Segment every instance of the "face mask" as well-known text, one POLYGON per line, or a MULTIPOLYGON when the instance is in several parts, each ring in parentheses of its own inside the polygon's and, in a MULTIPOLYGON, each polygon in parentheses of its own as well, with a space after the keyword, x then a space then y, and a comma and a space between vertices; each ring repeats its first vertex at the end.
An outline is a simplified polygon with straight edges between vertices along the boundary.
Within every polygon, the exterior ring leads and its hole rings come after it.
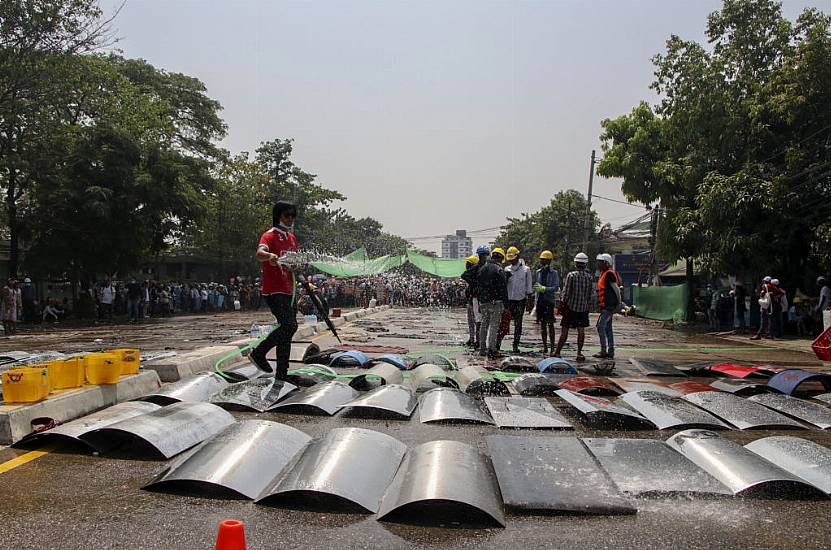
POLYGON ((279 227, 287 231, 294 232, 294 224, 290 225, 287 225, 281 222, 280 221, 279 227))

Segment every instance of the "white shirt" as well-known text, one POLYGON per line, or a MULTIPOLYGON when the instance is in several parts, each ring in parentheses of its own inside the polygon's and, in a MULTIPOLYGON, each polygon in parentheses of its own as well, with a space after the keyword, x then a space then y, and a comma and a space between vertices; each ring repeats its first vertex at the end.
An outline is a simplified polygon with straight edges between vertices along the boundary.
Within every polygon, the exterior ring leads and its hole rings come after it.
POLYGON ((115 294, 115 288, 111 285, 109 286, 102 287, 101 292, 101 302, 104 304, 112 304, 114 300, 115 294))
POLYGON ((505 267, 505 271, 512 274, 508 280, 508 300, 520 300, 524 299, 533 292, 532 287, 532 274, 530 268, 524 264, 522 260, 515 266, 510 264, 505 267))

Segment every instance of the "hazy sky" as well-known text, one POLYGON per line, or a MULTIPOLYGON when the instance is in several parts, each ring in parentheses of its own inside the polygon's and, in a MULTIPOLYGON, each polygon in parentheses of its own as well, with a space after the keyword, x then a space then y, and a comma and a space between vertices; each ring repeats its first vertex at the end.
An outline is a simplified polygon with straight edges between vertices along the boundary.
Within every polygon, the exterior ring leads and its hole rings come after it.
MULTIPOLYGON (((129 0, 116 21, 124 56, 143 58, 158 67, 195 76, 205 82, 210 96, 219 100, 230 132, 222 144, 233 152, 253 151, 263 139, 294 137, 296 164, 319 176, 319 182, 348 196, 345 206, 355 217, 370 216, 382 222, 387 230, 406 237, 446 234, 458 228, 477 229, 502 225, 507 217, 541 208, 557 191, 574 188, 586 193, 591 149, 599 149, 600 120, 626 113, 641 99, 654 100, 648 86, 652 77, 651 56, 661 51, 670 33, 702 41, 706 15, 721 5, 716 0, 695 0, 405 1, 129 0)), ((637 208, 596 199, 595 209, 614 226, 643 212, 637 208)), ((785 13, 792 18, 807 5, 831 11, 831 0, 785 1, 785 13)), ((595 178, 595 193, 621 199, 618 182, 595 178)), ((418 245, 438 251, 439 241, 419 241, 418 245)), ((110 11, 122 1, 105 0, 110 11)))

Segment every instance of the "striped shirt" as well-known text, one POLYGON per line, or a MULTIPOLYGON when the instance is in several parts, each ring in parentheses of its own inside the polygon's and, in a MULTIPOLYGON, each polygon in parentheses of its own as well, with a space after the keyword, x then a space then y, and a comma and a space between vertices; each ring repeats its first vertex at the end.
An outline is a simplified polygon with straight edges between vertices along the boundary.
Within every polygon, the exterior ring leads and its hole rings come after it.
POLYGON ((561 297, 561 301, 566 304, 571 311, 578 312, 587 312, 590 306, 593 280, 591 275, 585 271, 578 270, 567 273, 565 280, 564 287, 561 297))

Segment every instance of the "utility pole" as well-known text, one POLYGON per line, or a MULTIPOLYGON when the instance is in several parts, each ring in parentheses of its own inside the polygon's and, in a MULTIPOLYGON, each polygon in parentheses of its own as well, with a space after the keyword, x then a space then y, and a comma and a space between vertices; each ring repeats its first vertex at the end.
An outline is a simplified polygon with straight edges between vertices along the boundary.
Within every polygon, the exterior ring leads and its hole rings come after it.
POLYGON ((592 150, 591 155, 590 172, 589 176, 587 200, 587 206, 584 227, 584 233, 583 246, 584 250, 587 249, 591 230, 590 225, 592 200, 593 178, 595 170, 596 158, 596 154, 595 150, 592 150))
POLYGON ((650 285, 654 284, 654 282, 657 276, 657 268, 658 264, 657 259, 657 235, 659 220, 661 212, 661 207, 657 205, 652 209, 652 213, 650 227, 650 245, 651 249, 650 270, 650 285))

